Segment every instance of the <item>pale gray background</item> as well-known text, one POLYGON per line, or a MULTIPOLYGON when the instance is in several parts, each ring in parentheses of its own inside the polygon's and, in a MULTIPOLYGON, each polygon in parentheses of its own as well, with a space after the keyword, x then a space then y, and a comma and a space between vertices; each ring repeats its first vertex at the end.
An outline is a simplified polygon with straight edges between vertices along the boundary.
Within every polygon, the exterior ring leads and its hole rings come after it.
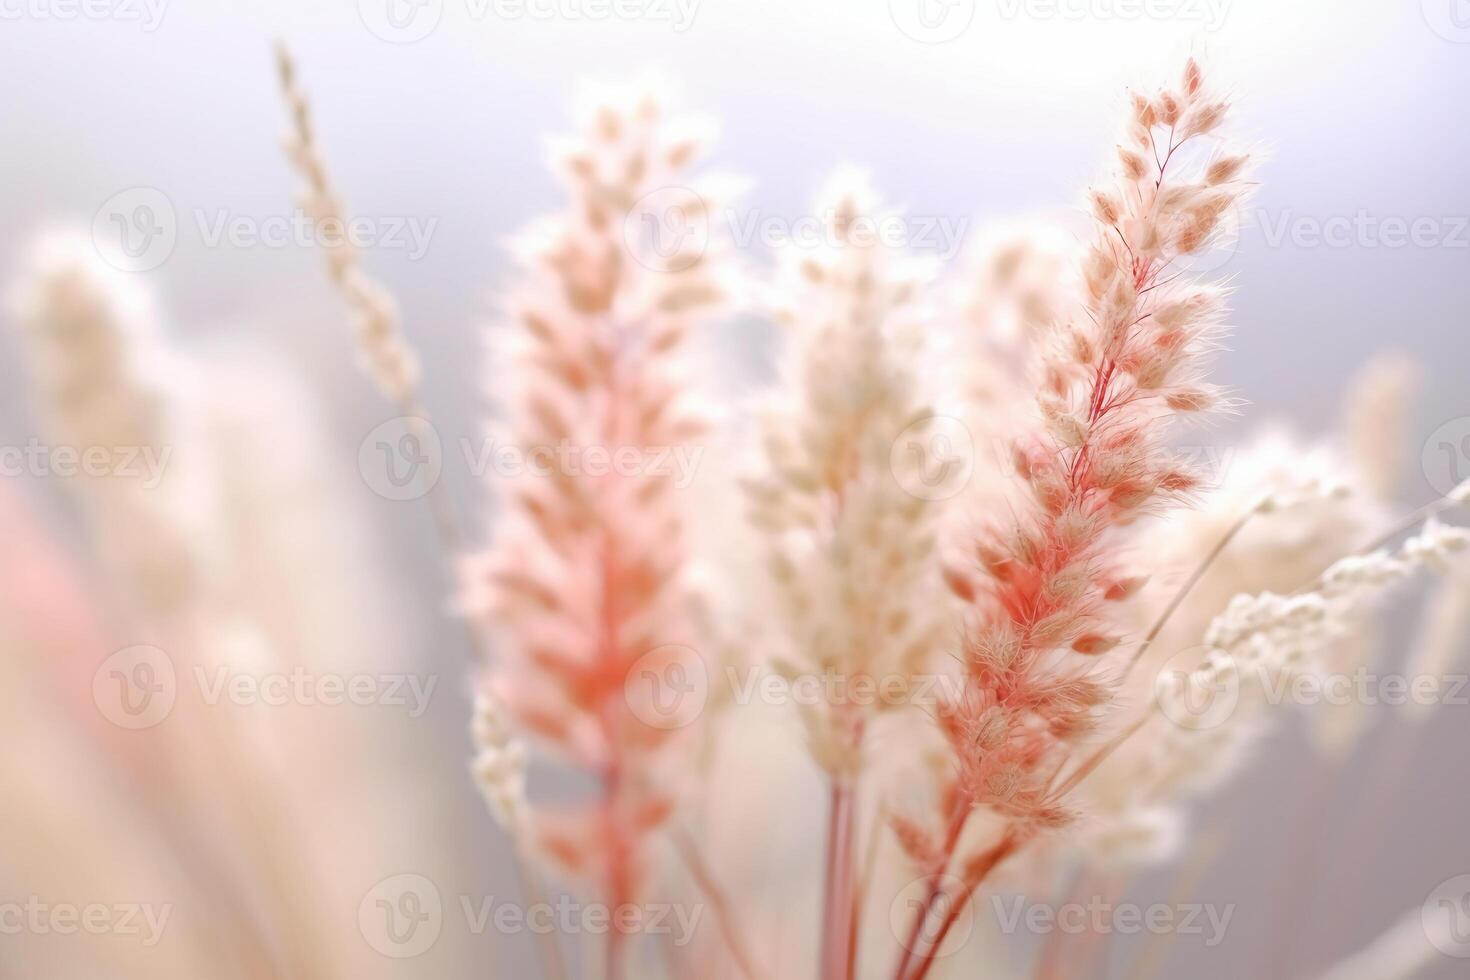
MULTIPOLYGON (((824 173, 845 160, 871 166, 878 184, 916 213, 982 219, 1072 207, 1110 146, 1125 84, 1155 80, 1191 50, 1206 54, 1238 100, 1237 128, 1270 148, 1257 205, 1271 215, 1319 220, 1358 214, 1452 220, 1470 214, 1464 98, 1470 87, 1470 47, 1442 28, 1454 0, 1386 2, 1235 0, 1217 26, 1189 18, 1003 17, 1004 4, 959 3, 951 16, 974 15, 968 29, 943 45, 921 44, 899 30, 884 1, 704 0, 683 33, 664 23, 469 19, 464 0, 447 0, 439 27, 416 44, 390 45, 367 30, 352 0, 174 0, 153 33, 132 22, 0 19, 0 268, 8 279, 31 233, 59 217, 86 221, 116 191, 143 184, 165 191, 183 218, 174 256, 144 277, 157 287, 175 330, 184 335, 250 330, 277 337, 327 386, 345 469, 355 467, 357 440, 390 412, 347 370, 339 307, 313 254, 297 250, 206 248, 188 215, 196 207, 261 217, 282 212, 295 186, 277 148, 283 125, 268 42, 282 36, 296 49, 334 173, 357 213, 434 216, 439 227, 422 261, 385 251, 367 261, 401 298, 410 334, 424 354, 429 403, 448 439, 477 432, 481 332, 509 268, 502 241, 528 219, 558 205, 558 190, 544 169, 541 136, 563 130, 576 79, 623 77, 651 63, 681 82, 687 101, 723 122, 717 160, 754 180, 749 199, 773 215, 799 214, 824 173)), ((1269 245, 1259 228, 1246 228, 1239 252, 1221 271, 1236 278, 1235 333, 1218 375, 1252 402, 1251 418, 1289 417, 1310 433, 1332 422, 1345 380, 1372 352, 1398 347, 1426 364, 1414 447, 1441 423, 1470 413, 1465 377, 1470 231, 1435 247, 1269 245)), ((1233 849, 1205 882, 1204 900, 1239 903, 1227 943, 1212 952, 1181 943, 1169 976, 1265 976, 1284 928, 1299 973, 1359 945, 1446 877, 1470 869, 1463 744, 1470 718, 1443 712, 1397 790, 1390 831, 1373 840, 1323 839, 1324 873, 1302 907, 1313 928, 1282 927, 1278 865, 1310 832, 1302 796, 1312 758, 1290 741, 1215 804, 1212 822, 1235 827, 1233 849)), ((424 832, 450 836, 466 859, 468 887, 485 894, 504 882, 504 848, 465 779, 465 704, 440 696, 427 720, 440 749, 423 762, 443 776, 442 820, 424 832)), ((435 615, 442 593, 423 509, 382 500, 360 488, 399 562, 416 569, 430 656, 451 679, 464 657, 458 630, 435 615)), ((1332 829, 1362 807, 1361 765, 1346 766, 1321 814, 1332 829)), ((9 437, 28 433, 22 398, 7 384, 0 426, 9 437)), ((452 461, 446 478, 465 507, 479 510, 470 478, 452 461)), ((745 358, 753 375, 765 369, 757 331, 745 358)), ((1464 965, 1446 960, 1430 977, 1462 976, 1464 965)), ((1431 492, 1414 464, 1414 503, 1431 492)), ((1143 901, 1162 897, 1163 885, 1137 889, 1143 901)), ((528 939, 515 938, 512 959, 529 954, 528 939)), ((0 377, 14 380, 13 355, 6 353, 0 377)))

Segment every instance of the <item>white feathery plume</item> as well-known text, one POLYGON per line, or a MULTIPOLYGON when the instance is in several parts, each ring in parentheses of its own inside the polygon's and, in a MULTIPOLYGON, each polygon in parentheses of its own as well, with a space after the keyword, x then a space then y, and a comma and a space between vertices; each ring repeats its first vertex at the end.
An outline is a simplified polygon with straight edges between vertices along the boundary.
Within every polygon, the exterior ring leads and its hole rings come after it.
POLYGON ((492 814, 515 843, 525 839, 528 810, 525 794, 527 759, 524 743, 515 738, 508 724, 506 708, 492 692, 483 689, 476 694, 472 727, 472 732, 477 753, 472 764, 472 772, 492 814))
MULTIPOLYGON (((761 471, 746 483, 751 521, 766 535, 775 601, 780 604, 789 652, 777 664, 789 674, 880 678, 912 674, 935 648, 940 623, 926 610, 938 580, 933 554, 940 502, 923 498, 923 479, 952 463, 935 459, 928 431, 930 409, 916 376, 920 347, 918 293, 928 275, 925 267, 879 242, 859 239, 852 229, 883 214, 863 175, 848 171, 835 176, 818 200, 816 213, 828 220, 826 245, 813 250, 787 246, 775 317, 786 333, 776 405, 763 418, 761 471)), ((803 705, 811 749, 819 764, 842 777, 854 775, 861 766, 861 730, 868 719, 848 705, 803 705)))
MULTIPOLYGON (((1459 668, 1467 655, 1467 639, 1470 635, 1470 555, 1455 557, 1446 573, 1427 598, 1420 613, 1405 674, 1412 681, 1418 678, 1443 678, 1459 668)), ((1404 711, 1411 720, 1422 723, 1433 716, 1433 704, 1410 698, 1405 701, 1404 711)))
MULTIPOLYGON (((45 427, 56 442, 81 448, 138 449, 164 463, 153 482, 115 474, 77 480, 76 489, 112 586, 123 599, 118 646, 147 642, 169 655, 176 675, 192 678, 196 670, 266 670, 279 665, 270 638, 242 598, 215 452, 227 452, 210 437, 211 412, 197 362, 165 343, 143 288, 111 271, 81 235, 61 235, 44 239, 16 295, 45 427)), ((284 784, 280 762, 288 755, 276 730, 251 726, 247 709, 180 696, 166 723, 124 739, 104 739, 105 747, 149 777, 164 835, 178 835, 228 907, 250 904, 273 937, 276 968, 328 977, 343 972, 337 956, 354 945, 334 947, 330 931, 312 925, 327 905, 316 899, 299 838, 286 832, 281 821, 289 803, 272 795, 284 784)))
POLYGON ((145 609, 162 612, 186 603, 215 571, 208 535, 200 533, 210 518, 203 511, 207 495, 198 483, 204 476, 191 449, 199 443, 190 366, 164 346, 151 296, 141 284, 109 267, 80 233, 55 232, 39 240, 13 297, 37 394, 39 415, 54 447, 69 446, 79 453, 104 451, 120 468, 103 475, 83 475, 69 481, 118 579, 145 609), (125 472, 120 465, 128 458, 138 472, 125 472))
MULTIPOLYGON (((1010 488, 1011 436, 1033 412, 1028 372, 1070 311, 1075 248, 1043 230, 1010 230, 1003 233, 983 232, 969 248, 972 256, 959 282, 951 285, 934 320, 946 327, 928 347, 923 370, 927 390, 958 393, 961 406, 953 411, 968 430, 977 459, 971 483, 965 490, 966 511, 982 515, 1005 503, 1004 495, 1010 488)), ((955 517, 973 523, 971 514, 955 517)))
POLYGON ((917 377, 921 350, 919 293, 930 271, 870 233, 884 212, 864 176, 850 171, 835 175, 817 201, 816 213, 825 223, 825 240, 813 250, 790 244, 783 251, 782 279, 775 290, 775 319, 786 332, 780 387, 762 427, 762 470, 746 483, 752 524, 765 535, 772 599, 782 614, 782 654, 773 665, 791 681, 814 677, 840 685, 831 696, 798 703, 810 753, 831 778, 821 943, 822 977, 841 976, 852 924, 857 783, 864 766, 864 740, 870 726, 908 698, 864 699, 844 696, 858 684, 892 685, 920 672, 939 643, 945 607, 931 601, 945 593, 934 546, 948 481, 963 475, 974 459, 937 457, 936 420, 917 377))
POLYGON ((1363 367, 1350 382, 1344 406, 1344 428, 1348 451, 1367 490, 1374 498, 1386 501, 1396 499, 1402 481, 1413 393, 1422 376, 1419 367, 1412 359, 1402 355, 1379 355, 1363 367))
POLYGON ((1209 650, 1201 666, 1178 678, 1161 678, 1157 693, 1159 704, 1173 722, 1154 743, 1154 763, 1148 779, 1159 793, 1182 792, 1217 782, 1229 772, 1222 760, 1234 758, 1237 737, 1248 737, 1249 721, 1264 709, 1267 686, 1318 668, 1322 654, 1343 635, 1360 611, 1377 605, 1419 568, 1445 569, 1452 558, 1470 548, 1470 531, 1431 520, 1396 549, 1381 549, 1340 559, 1324 572, 1313 590, 1284 596, 1273 592, 1236 596, 1205 632, 1204 641, 1209 650), (1239 703, 1224 721, 1189 709, 1189 697, 1207 705, 1222 690, 1238 690, 1239 703))

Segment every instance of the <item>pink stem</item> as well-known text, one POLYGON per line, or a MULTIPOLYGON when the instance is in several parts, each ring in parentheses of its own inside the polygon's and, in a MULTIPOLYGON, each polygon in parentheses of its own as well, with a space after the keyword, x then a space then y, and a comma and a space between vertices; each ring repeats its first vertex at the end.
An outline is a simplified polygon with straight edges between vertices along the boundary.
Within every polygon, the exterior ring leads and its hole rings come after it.
POLYGON ((944 841, 942 862, 932 875, 924 902, 918 908, 900 952, 900 959, 894 974, 894 980, 901 980, 918 945, 922 930, 930 915, 941 890, 943 879, 948 870, 960 837, 972 811, 970 800, 962 797, 956 803, 944 841))
POLYGON ((823 980, 845 980, 853 909, 853 890, 854 786, 846 777, 833 777, 831 789, 827 847, 826 884, 823 919, 820 975, 823 980))

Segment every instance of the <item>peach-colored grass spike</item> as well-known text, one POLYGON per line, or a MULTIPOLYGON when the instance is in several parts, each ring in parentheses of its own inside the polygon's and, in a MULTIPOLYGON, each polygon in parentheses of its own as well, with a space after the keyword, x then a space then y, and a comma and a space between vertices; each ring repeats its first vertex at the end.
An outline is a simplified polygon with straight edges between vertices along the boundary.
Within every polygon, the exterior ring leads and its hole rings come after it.
MULTIPOLYGON (((1065 825, 1074 817, 1056 787, 1071 750, 1097 731, 1112 690, 1091 666, 1123 639, 1106 611, 1109 598, 1129 577, 1110 531, 1188 497, 1202 479, 1165 452, 1163 441, 1173 418, 1223 407, 1223 394, 1202 379, 1203 359, 1215 345, 1222 310, 1219 290, 1196 283, 1178 267, 1180 259, 1205 248, 1245 190, 1234 155, 1194 161, 1198 176, 1180 173, 1196 144, 1222 122, 1225 105, 1213 99, 1191 59, 1179 89, 1135 98, 1114 185, 1092 189, 1088 200, 1099 230, 1083 261, 1080 309, 1070 325, 1059 329, 1041 366, 1038 405, 1044 425, 1015 439, 1014 462, 1026 494, 975 543, 976 568, 958 594, 975 593, 974 620, 964 642, 965 690, 936 713, 956 764, 939 825, 954 828, 980 807, 1001 817, 1013 849, 1037 833, 1065 825)), ((935 946, 918 954, 913 978, 927 972, 935 946)), ((913 958, 904 952, 897 974, 901 979, 913 958)), ((952 850, 959 835, 951 830, 942 836, 952 850)))
MULTIPOLYGON (((724 302, 707 221, 715 193, 687 173, 702 145, 696 133, 667 118, 658 98, 647 92, 595 104, 580 135, 560 145, 555 161, 572 197, 567 210, 534 226, 516 249, 524 275, 507 303, 512 318, 496 340, 494 394, 505 410, 495 440, 525 463, 496 483, 493 545, 467 568, 466 602, 494 633, 498 664, 488 682, 519 725, 597 781, 596 802, 559 811, 533 810, 529 824, 544 853, 579 878, 593 882, 611 906, 637 900, 651 879, 649 840, 674 810, 678 787, 666 778, 671 746, 697 715, 705 669, 695 624, 680 476, 673 460, 697 461, 704 424, 690 399, 684 348, 724 302)), ((624 937, 614 932, 608 947, 608 975, 620 972, 624 937)))

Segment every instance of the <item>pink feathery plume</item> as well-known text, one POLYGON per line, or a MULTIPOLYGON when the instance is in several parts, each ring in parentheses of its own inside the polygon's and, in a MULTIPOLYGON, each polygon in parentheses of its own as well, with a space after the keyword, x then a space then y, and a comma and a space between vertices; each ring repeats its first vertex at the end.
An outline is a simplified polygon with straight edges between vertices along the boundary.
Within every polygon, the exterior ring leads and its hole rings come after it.
MULTIPOLYGON (((670 461, 688 452, 705 427, 688 398, 683 348, 723 300, 708 250, 707 197, 686 173, 702 146, 695 132, 682 132, 650 95, 598 105, 580 136, 561 147, 557 159, 572 197, 567 211, 536 226, 518 249, 526 280, 512 296, 508 343, 498 354, 497 392, 509 416, 495 443, 516 461, 513 473, 502 467, 493 544, 469 569, 467 600, 496 636, 497 665, 486 682, 520 727, 596 778, 601 789, 595 803, 568 811, 537 810, 525 830, 542 851, 575 875, 595 881, 611 906, 634 900, 647 883, 647 839, 673 811, 677 790, 664 774, 670 747, 698 704, 688 698, 669 714, 668 698, 683 698, 702 673, 679 474, 670 461)), ((616 934, 609 948, 611 973, 618 957, 616 934)))
MULTIPOLYGON (((1000 819, 999 842, 960 861, 961 901, 998 863, 1035 834, 1073 820, 1064 796, 1090 768, 1083 761, 1063 776, 1076 746, 1097 730, 1112 689, 1088 667, 1120 643, 1106 606, 1135 592, 1145 579, 1126 570, 1114 530, 1187 497, 1202 480, 1167 452, 1165 440, 1175 419, 1224 407, 1224 395, 1201 378, 1203 358, 1215 347, 1222 310, 1222 293, 1180 274, 1178 259, 1205 249, 1243 193, 1246 156, 1230 153, 1201 154, 1199 144, 1221 124, 1227 108, 1204 88, 1199 66, 1191 59, 1178 88, 1133 98, 1133 112, 1119 156, 1117 183, 1089 195, 1098 233, 1083 261, 1079 317, 1058 334, 1043 364, 1038 408, 1045 424, 1015 440, 1015 468, 1027 493, 975 543, 975 573, 950 573, 950 586, 973 606, 973 622, 964 639, 964 693, 940 706, 937 719, 954 758, 954 774, 943 789, 939 830, 905 817, 897 823, 899 840, 933 881, 934 900, 943 889, 939 877, 954 868, 960 836, 972 813, 983 808, 1000 819), (1191 156, 1198 175, 1180 174, 1191 156)), ((925 916, 919 915, 898 974, 918 955, 911 977, 923 977, 939 943, 918 944, 925 916)))

